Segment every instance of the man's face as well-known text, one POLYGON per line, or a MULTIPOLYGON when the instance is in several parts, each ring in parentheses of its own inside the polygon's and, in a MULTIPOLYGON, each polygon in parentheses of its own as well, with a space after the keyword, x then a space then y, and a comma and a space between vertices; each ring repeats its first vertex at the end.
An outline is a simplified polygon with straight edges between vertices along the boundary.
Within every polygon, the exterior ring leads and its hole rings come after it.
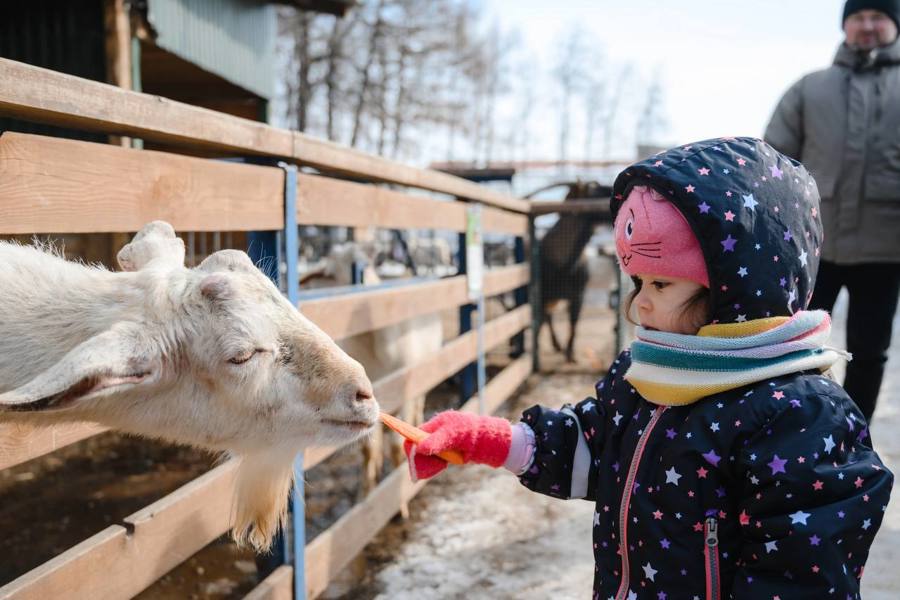
POLYGON ((885 14, 879 11, 866 9, 851 14, 844 22, 843 26, 847 45, 855 49, 866 51, 870 51, 876 48, 887 46, 897 39, 898 31, 896 24, 885 14))

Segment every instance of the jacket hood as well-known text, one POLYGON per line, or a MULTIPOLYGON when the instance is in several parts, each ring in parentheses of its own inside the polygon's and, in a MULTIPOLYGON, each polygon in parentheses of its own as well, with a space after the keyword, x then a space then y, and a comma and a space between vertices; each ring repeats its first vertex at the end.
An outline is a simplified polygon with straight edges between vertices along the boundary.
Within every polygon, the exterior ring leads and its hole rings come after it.
POLYGON ((614 184, 611 208, 614 219, 633 185, 649 185, 672 201, 687 220, 700 243, 709 275, 711 300, 711 323, 730 323, 775 316, 789 316, 807 307, 814 285, 822 239, 818 192, 814 179, 800 163, 780 153, 763 141, 752 138, 719 138, 673 148, 630 166, 619 174, 614 184))
POLYGON ((900 36, 894 42, 887 46, 875 49, 869 52, 863 52, 853 49, 844 42, 839 46, 833 62, 836 65, 859 71, 877 68, 883 66, 900 64, 900 36))

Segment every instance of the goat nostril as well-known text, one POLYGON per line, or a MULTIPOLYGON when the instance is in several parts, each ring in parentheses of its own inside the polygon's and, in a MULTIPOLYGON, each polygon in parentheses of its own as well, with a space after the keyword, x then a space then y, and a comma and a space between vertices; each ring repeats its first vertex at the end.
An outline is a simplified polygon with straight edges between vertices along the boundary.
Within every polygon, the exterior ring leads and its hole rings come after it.
POLYGON ((373 399, 373 393, 367 390, 359 390, 356 394, 356 400, 363 402, 369 401, 373 399))

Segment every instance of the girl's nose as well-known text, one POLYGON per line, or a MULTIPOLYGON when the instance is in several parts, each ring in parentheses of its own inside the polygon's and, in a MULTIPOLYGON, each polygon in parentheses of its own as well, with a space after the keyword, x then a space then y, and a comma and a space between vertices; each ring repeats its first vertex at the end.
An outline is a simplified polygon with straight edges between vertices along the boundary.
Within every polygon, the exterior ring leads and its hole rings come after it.
POLYGON ((648 311, 650 307, 650 303, 647 299, 642 291, 637 294, 636 300, 636 305, 638 309, 644 311, 648 311))

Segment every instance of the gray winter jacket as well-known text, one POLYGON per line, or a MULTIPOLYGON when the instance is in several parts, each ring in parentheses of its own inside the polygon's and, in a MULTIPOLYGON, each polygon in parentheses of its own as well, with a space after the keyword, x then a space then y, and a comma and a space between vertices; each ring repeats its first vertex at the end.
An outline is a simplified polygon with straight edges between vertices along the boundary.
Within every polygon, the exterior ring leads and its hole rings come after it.
POLYGON ((831 66, 805 76, 789 89, 779 103, 765 132, 765 140, 782 152, 802 162, 816 179, 821 197, 821 215, 825 230, 822 259, 841 264, 900 262, 900 40, 863 56, 842 43, 831 66))

